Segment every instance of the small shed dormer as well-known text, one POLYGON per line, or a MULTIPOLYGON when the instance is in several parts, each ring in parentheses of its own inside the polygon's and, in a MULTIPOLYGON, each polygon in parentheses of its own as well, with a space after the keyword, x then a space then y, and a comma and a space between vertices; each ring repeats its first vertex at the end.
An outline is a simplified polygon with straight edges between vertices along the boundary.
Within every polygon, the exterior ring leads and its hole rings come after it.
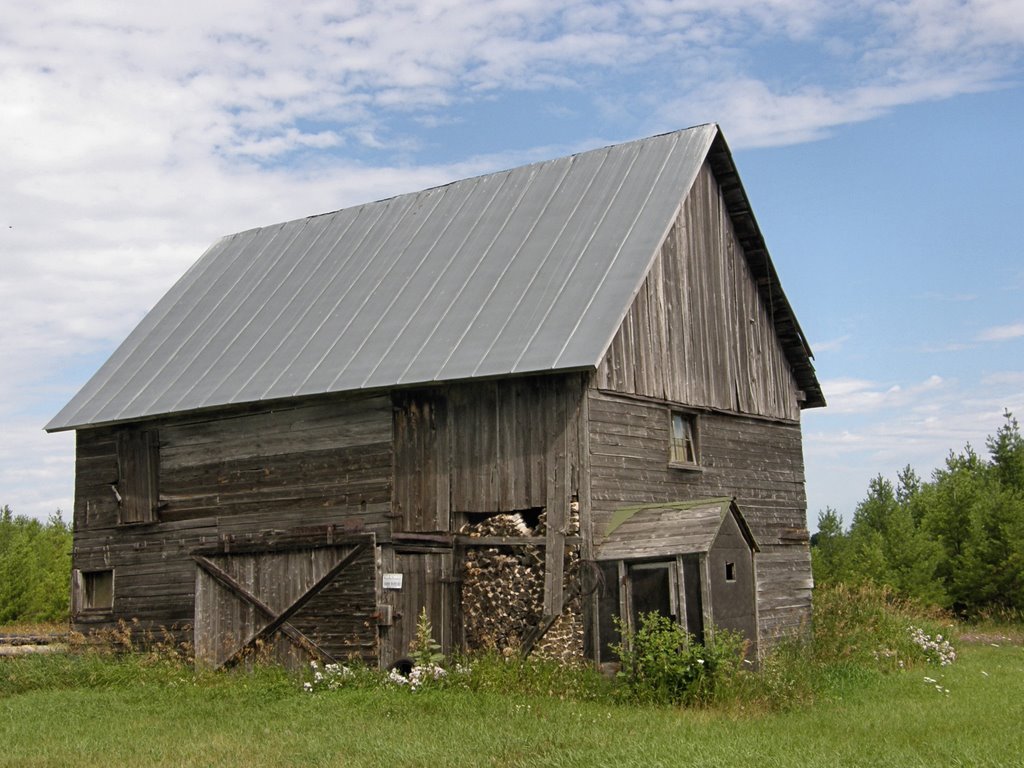
POLYGON ((595 550, 604 577, 600 611, 603 662, 611 657, 608 640, 615 641, 614 616, 620 617, 622 624, 635 632, 644 613, 657 612, 674 619, 701 643, 714 628, 740 632, 750 644, 747 655, 756 659, 758 640, 755 555, 760 549, 734 499, 716 498, 691 501, 640 505, 616 510, 595 550))

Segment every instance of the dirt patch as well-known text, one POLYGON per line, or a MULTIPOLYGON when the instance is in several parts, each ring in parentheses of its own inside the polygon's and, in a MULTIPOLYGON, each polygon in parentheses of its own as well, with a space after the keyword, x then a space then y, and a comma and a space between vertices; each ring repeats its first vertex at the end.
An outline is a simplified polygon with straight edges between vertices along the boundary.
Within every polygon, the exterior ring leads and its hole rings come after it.
POLYGON ((995 631, 973 631, 960 633, 958 639, 960 643, 969 644, 1008 645, 1024 645, 1024 630, 1012 630, 1003 632, 995 631))

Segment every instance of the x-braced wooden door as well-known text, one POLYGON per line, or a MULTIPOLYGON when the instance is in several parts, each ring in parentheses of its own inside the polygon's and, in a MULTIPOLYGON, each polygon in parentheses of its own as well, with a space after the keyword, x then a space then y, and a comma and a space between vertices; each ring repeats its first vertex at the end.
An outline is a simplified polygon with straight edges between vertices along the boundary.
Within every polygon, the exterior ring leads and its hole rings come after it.
POLYGON ((327 662, 342 660, 357 655, 371 662, 377 657, 376 594, 376 562, 373 536, 361 536, 325 545, 295 544, 240 548, 225 552, 197 552, 192 555, 197 565, 194 633, 196 662, 217 668, 236 663, 258 649, 290 667, 315 659, 327 662))

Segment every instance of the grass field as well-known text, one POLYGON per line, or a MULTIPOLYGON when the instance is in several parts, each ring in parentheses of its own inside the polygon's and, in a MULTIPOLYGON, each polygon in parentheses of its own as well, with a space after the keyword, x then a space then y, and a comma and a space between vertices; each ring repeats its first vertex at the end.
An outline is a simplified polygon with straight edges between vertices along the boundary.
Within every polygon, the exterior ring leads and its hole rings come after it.
POLYGON ((699 710, 560 700, 557 696, 516 696, 464 690, 347 689, 309 694, 282 672, 267 669, 251 675, 193 675, 186 667, 140 660, 61 656, 0 660, 0 766, 487 766, 830 766, 1024 766, 1024 647, 978 643, 962 647, 957 664, 888 674, 862 670, 833 676, 815 702, 780 713, 699 710))

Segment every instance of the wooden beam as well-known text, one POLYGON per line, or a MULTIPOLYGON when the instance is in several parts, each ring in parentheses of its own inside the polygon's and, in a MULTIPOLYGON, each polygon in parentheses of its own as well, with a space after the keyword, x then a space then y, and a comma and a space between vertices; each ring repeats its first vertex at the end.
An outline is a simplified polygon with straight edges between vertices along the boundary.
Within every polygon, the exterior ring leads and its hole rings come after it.
POLYGON ((355 546, 346 556, 330 569, 308 590, 277 616, 259 632, 254 640, 272 634, 331 582, 338 574, 358 558, 368 546, 364 543, 355 546))
POLYGON ((583 594, 583 586, 579 574, 564 589, 559 613, 543 615, 539 623, 528 632, 524 636, 521 652, 521 657, 526 658, 562 614, 565 608, 573 599, 583 594))
MULTIPOLYGON (((461 546, 469 547, 478 546, 482 547, 501 546, 532 546, 543 547, 547 546, 548 540, 546 536, 488 536, 474 537, 458 533, 455 537, 457 543, 461 546)), ((566 536, 564 542, 566 546, 579 544, 583 541, 580 536, 566 536)))

